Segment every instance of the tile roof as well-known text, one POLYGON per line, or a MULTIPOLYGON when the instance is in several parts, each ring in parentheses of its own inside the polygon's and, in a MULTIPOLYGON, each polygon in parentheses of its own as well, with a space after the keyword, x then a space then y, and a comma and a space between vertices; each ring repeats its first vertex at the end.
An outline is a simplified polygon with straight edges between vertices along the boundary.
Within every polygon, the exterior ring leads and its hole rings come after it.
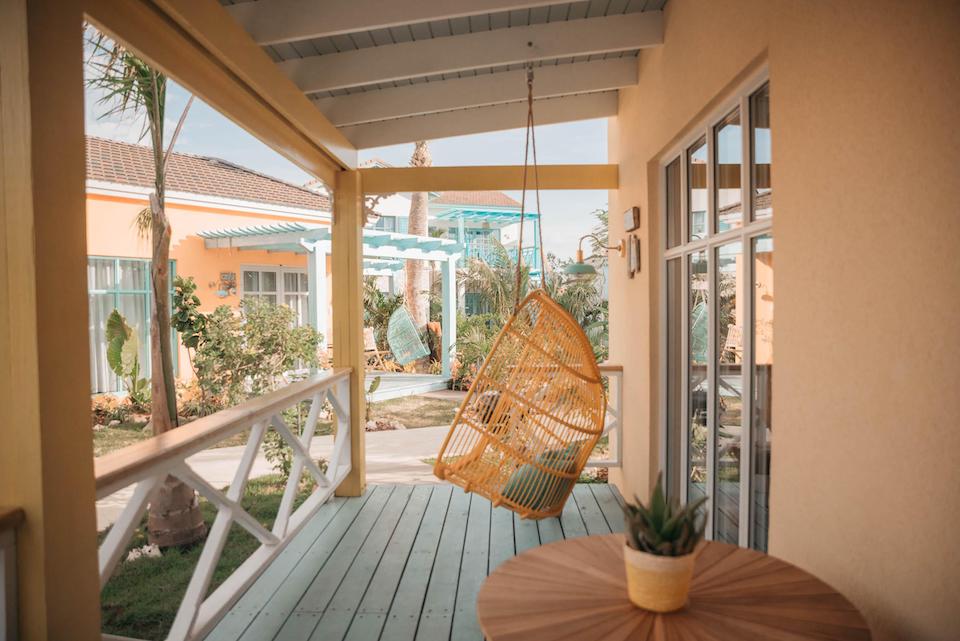
POLYGON ((436 197, 431 200, 431 204, 477 206, 520 207, 520 203, 502 192, 490 191, 473 192, 469 191, 446 191, 439 193, 436 197))
MULTIPOLYGON (((332 209, 328 197, 221 159, 174 152, 167 167, 166 188, 173 191, 328 212, 332 209)), ((151 188, 154 179, 152 151, 145 146, 88 136, 86 142, 87 179, 151 188)))

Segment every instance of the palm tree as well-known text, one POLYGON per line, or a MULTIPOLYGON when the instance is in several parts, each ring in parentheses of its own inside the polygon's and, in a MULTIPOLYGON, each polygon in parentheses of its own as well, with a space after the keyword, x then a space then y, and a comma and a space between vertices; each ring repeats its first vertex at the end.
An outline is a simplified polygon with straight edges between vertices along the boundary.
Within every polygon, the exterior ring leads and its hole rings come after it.
MULTIPOLYGON (((154 434, 160 434, 178 426, 172 355, 169 263, 171 228, 164 209, 165 168, 193 100, 192 95, 179 119, 166 152, 163 148, 167 78, 132 52, 91 28, 88 63, 95 74, 87 84, 104 92, 100 102, 108 107, 101 116, 122 115, 146 116, 143 137, 149 135, 154 163, 154 190, 149 199, 150 205, 140 212, 136 223, 142 234, 150 233, 152 240, 151 279, 152 299, 150 325, 151 353, 151 421, 154 434)), ((151 542, 162 546, 181 545, 202 538, 205 528, 195 492, 179 481, 169 477, 157 500, 151 503, 148 531, 151 542)))
MULTIPOLYGON (((409 311, 418 328, 424 327, 429 319, 429 292, 430 286, 428 268, 423 261, 407 260, 405 267, 406 280, 405 287, 405 300, 409 311)), ((417 192, 412 194, 408 226, 408 232, 415 235, 426 236, 428 232, 428 216, 429 196, 428 192, 417 192)), ((432 161, 427 142, 417 141, 410 162, 413 167, 431 167, 432 161)))
MULTIPOLYGON (((507 251, 496 239, 492 239, 492 258, 487 261, 477 258, 469 259, 462 270, 457 273, 461 291, 479 294, 484 306, 489 312, 498 316, 504 322, 512 314, 517 297, 516 288, 516 263, 507 251)), ((530 278, 529 265, 522 266, 519 299, 523 298, 529 289, 530 278)))

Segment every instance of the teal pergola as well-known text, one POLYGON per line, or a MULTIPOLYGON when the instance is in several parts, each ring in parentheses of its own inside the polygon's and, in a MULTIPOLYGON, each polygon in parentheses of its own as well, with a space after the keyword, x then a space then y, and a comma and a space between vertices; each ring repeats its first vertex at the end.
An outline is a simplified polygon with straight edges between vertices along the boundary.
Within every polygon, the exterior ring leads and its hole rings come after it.
MULTIPOLYGON (((260 225, 204 231, 198 233, 208 249, 264 250, 274 252, 288 252, 308 255, 308 312, 310 324, 326 337, 330 336, 326 312, 328 281, 326 270, 327 258, 331 251, 331 230, 329 226, 312 223, 290 222, 279 222, 260 225)), ((454 240, 421 236, 369 229, 364 229, 362 235, 365 275, 389 275, 404 268, 404 260, 417 260, 441 263, 442 283, 442 379, 451 379, 452 364, 456 354, 456 264, 462 253, 462 246, 454 240)))
MULTIPOLYGON (((521 222, 521 212, 514 210, 504 210, 455 206, 450 206, 442 211, 432 214, 433 220, 446 221, 451 225, 456 224, 457 241, 461 244, 465 258, 478 258, 490 263, 492 259, 488 248, 483 245, 474 246, 466 237, 466 225, 480 224, 497 229, 521 222)), ((539 233, 539 225, 533 224, 533 245, 523 248, 523 260, 530 268, 531 276, 538 277, 542 270, 539 249, 541 241, 539 233)), ((535 213, 526 213, 522 215, 525 220, 536 222, 540 216, 535 213)), ((517 261, 519 252, 511 251, 511 258, 517 261)))

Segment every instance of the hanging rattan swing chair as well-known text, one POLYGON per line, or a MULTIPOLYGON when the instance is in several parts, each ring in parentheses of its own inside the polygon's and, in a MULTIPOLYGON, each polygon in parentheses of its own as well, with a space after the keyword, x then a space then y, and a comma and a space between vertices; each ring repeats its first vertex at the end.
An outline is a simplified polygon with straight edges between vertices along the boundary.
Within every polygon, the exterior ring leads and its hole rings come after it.
MULTIPOLYGON (((606 398, 592 347, 577 321, 550 297, 543 285, 546 273, 542 273, 541 286, 520 301, 524 216, 526 200, 528 155, 532 148, 538 226, 542 218, 540 211, 532 96, 533 70, 527 68, 528 106, 521 215, 514 312, 496 339, 466 395, 440 449, 434 468, 435 476, 490 499, 494 506, 503 506, 526 518, 538 519, 558 515, 573 488, 604 429, 606 398)), ((541 243, 541 268, 547 269, 541 243)))

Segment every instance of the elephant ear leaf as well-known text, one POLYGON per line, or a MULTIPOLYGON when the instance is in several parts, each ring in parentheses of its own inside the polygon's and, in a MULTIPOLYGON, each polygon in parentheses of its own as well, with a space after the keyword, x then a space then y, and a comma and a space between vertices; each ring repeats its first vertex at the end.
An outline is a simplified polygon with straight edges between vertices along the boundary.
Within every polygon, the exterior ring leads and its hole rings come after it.
POLYGON ((126 340, 132 333, 126 323, 122 315, 115 308, 108 318, 105 328, 105 338, 109 341, 113 341, 118 339, 122 342, 126 340))
POLYGON ((135 370, 138 370, 139 346, 139 341, 137 335, 131 332, 127 340, 123 342, 121 350, 120 359, 122 367, 122 375, 126 376, 135 375, 135 370))
POLYGON ((122 352, 125 340, 121 338, 114 338, 108 342, 107 349, 107 361, 111 370, 119 376, 123 376, 122 352))

